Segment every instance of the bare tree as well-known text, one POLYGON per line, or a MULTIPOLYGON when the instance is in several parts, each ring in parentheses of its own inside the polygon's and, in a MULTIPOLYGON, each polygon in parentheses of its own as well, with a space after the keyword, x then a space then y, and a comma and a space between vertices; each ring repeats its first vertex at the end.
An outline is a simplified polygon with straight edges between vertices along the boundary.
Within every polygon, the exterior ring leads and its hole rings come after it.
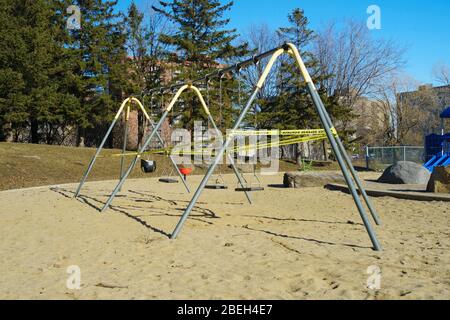
POLYGON ((450 68, 447 64, 440 62, 442 63, 437 63, 433 68, 432 74, 435 81, 443 85, 450 85, 450 68))
MULTIPOLYGON (((258 25, 252 25, 244 35, 244 40, 249 44, 249 48, 252 53, 256 55, 260 53, 265 52, 274 48, 279 44, 279 38, 276 33, 266 24, 263 23, 258 25)), ((252 88, 256 85, 264 70, 264 61, 263 61, 242 71, 246 86, 252 88)), ((276 84, 276 72, 271 72, 268 77, 260 93, 260 97, 269 97, 274 95, 277 93, 276 84)), ((276 70, 276 65, 273 69, 276 70)))
MULTIPOLYGON (((252 25, 244 35, 242 40, 248 44, 251 53, 254 55, 271 50, 278 45, 280 41, 278 35, 266 24, 263 23, 258 25, 252 25)), ((277 79, 277 71, 280 65, 280 61, 277 61, 267 79, 258 94, 256 102, 251 112, 253 126, 258 128, 258 113, 261 109, 261 105, 268 99, 277 95, 278 94, 277 79)), ((265 68, 265 63, 267 59, 265 59, 257 64, 244 69, 241 71, 242 90, 254 88, 261 76, 265 68)), ((245 94, 242 95, 245 99, 245 94)))
POLYGON ((160 85, 162 68, 161 63, 167 50, 167 46, 158 40, 162 33, 167 33, 170 27, 167 18, 153 10, 152 6, 157 0, 147 0, 145 11, 141 12, 133 2, 128 11, 128 16, 126 20, 127 44, 127 51, 132 55, 131 66, 135 76, 134 82, 140 91, 158 86, 160 85))
POLYGON ((329 96, 335 96, 341 98, 341 102, 350 107, 362 96, 372 93, 379 88, 379 84, 383 82, 387 74, 400 69, 404 63, 403 56, 404 50, 392 41, 377 39, 370 35, 370 31, 364 23, 352 21, 346 21, 340 29, 336 23, 330 24, 318 32, 313 50, 316 57, 319 61, 319 69, 322 74, 330 74, 334 76, 325 79, 321 84, 327 91, 329 96))
POLYGON ((439 126, 439 105, 437 96, 429 86, 418 86, 418 82, 410 77, 403 75, 395 74, 387 78, 385 84, 378 86, 379 90, 375 96, 374 103, 375 113, 383 123, 380 134, 384 144, 396 145, 421 144, 423 139, 423 135, 429 132, 434 127, 439 126))
MULTIPOLYGON (((126 47, 128 53, 132 59, 128 59, 129 87, 130 94, 139 94, 153 88, 160 86, 164 80, 164 73, 167 67, 164 63, 165 54, 167 51, 167 46, 158 40, 162 33, 167 33, 169 26, 167 19, 162 15, 154 11, 151 6, 157 0, 149 0, 143 13, 134 2, 129 7, 125 21, 125 31, 127 36, 126 47)), ((145 133, 145 119, 142 113, 138 111, 138 144, 141 143, 145 133)), ((145 102, 148 106, 153 102, 151 98, 147 96, 145 102)))

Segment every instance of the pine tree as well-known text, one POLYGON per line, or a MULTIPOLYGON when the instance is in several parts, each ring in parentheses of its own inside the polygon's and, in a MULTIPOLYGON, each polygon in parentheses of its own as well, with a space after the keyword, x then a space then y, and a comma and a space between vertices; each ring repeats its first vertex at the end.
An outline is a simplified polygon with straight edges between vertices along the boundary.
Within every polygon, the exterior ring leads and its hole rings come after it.
MULTIPOLYGON (((111 120, 112 114, 122 96, 122 90, 126 76, 124 38, 120 17, 113 12, 116 1, 92 0, 88 1, 20 0, 1 0, 0 21, 4 28, 0 36, 0 123, 2 130, 7 123, 14 139, 19 140, 19 136, 29 132, 29 141, 35 143, 63 143, 67 133, 77 127, 84 128, 92 128, 93 142, 102 136, 100 129, 111 120), (66 23, 68 16, 66 10, 72 4, 79 5, 82 15, 82 30, 67 30, 66 23)), ((0 130, 0 136, 6 134, 0 130)))
POLYGON ((33 143, 62 143, 66 124, 72 120, 70 109, 77 102, 64 90, 64 49, 58 39, 61 27, 56 23, 54 2, 45 0, 29 1, 22 0, 20 1, 2 1, 2 7, 0 19, 5 27, 2 33, 0 56, 0 83, 1 89, 0 97, 3 107, 0 111, 1 122, 10 124, 15 141, 30 128, 29 141, 33 143))
MULTIPOLYGON (((247 54, 247 44, 235 45, 233 44, 238 36, 235 29, 227 29, 230 20, 223 17, 232 6, 233 1, 222 5, 219 0, 173 0, 169 2, 160 1, 160 7, 152 7, 158 12, 168 18, 175 28, 174 34, 161 34, 161 41, 172 47, 176 54, 172 55, 170 62, 174 63, 180 73, 174 78, 173 82, 184 82, 197 79, 219 68, 219 63, 226 63, 247 54)), ((230 126, 233 119, 234 110, 230 101, 232 90, 236 85, 225 80, 222 85, 227 86, 222 92, 224 105, 219 105, 218 98, 220 94, 218 90, 219 86, 218 79, 212 79, 210 97, 215 103, 210 105, 211 111, 219 126, 223 129, 230 126)), ((204 116, 194 95, 188 95, 183 98, 181 114, 178 120, 182 126, 189 129, 193 129, 193 122, 204 116)))
MULTIPOLYGON (((19 68, 19 62, 23 60, 26 45, 20 36, 20 23, 15 15, 15 0, 5 0, 0 2, 0 23, 2 26, 2 32, 0 32, 0 140, 4 140, 9 133, 20 132, 20 128, 26 126, 28 115, 26 108, 26 96, 24 95, 25 81, 19 68), (11 128, 6 128, 6 124, 11 124, 11 128)), ((17 140, 17 133, 13 139, 17 140)))
MULTIPOLYGON (((302 9, 296 8, 292 12, 287 18, 291 26, 278 29, 278 34, 283 41, 292 43, 297 46, 304 61, 311 74, 313 82, 316 84, 320 96, 332 118, 336 121, 347 119, 352 116, 351 111, 340 105, 337 98, 328 96, 326 89, 321 84, 326 80, 334 75, 328 74, 324 74, 319 71, 318 61, 309 50, 311 44, 315 36, 313 30, 309 29, 309 22, 302 9)), ((300 75, 297 64, 290 62, 283 61, 281 68, 280 80, 280 87, 281 93, 279 98, 282 99, 283 111, 281 111, 282 115, 282 123, 292 128, 314 128, 321 127, 319 119, 309 95, 306 85, 300 75)))
MULTIPOLYGON (((265 127, 281 129, 297 129, 318 128, 322 127, 318 116, 308 91, 307 86, 300 74, 299 69, 295 62, 290 58, 283 58, 281 64, 279 71, 277 84, 279 92, 278 96, 262 104, 262 111, 259 117, 261 122, 265 127)), ((309 22, 302 9, 296 8, 288 15, 289 27, 279 28, 278 35, 283 42, 289 42, 294 44, 298 48, 305 63, 311 74, 313 82, 317 85, 318 91, 320 96, 332 118, 336 121, 347 119, 352 116, 351 111, 340 105, 335 97, 328 97, 326 91, 320 84, 325 80, 333 75, 319 73, 318 62, 309 50, 311 44, 315 36, 313 31, 309 27, 309 22)), ((325 150, 324 151, 325 158, 327 158, 325 150)), ((323 148, 326 149, 324 142, 323 148)), ((301 146, 298 146, 298 151, 301 146)))
POLYGON ((144 14, 140 11, 133 1, 128 9, 127 15, 125 21, 125 31, 127 39, 126 44, 126 48, 131 56, 128 67, 131 71, 132 92, 139 93, 143 91, 161 86, 161 80, 162 72, 161 63, 164 58, 165 52, 163 47, 159 41, 159 32, 163 21, 156 15, 147 16, 147 23, 144 14))
POLYGON ((125 30, 127 39, 126 42, 126 47, 131 57, 129 63, 129 67, 131 72, 130 76, 132 91, 135 92, 140 92, 147 89, 146 76, 146 60, 148 55, 147 50, 146 43, 148 40, 148 32, 143 22, 145 16, 139 10, 134 2, 129 6, 125 22, 125 30))
POLYGON ((94 145, 98 143, 111 120, 126 91, 126 80, 128 76, 126 65, 127 56, 125 48, 125 35, 123 27, 123 15, 113 12, 118 1, 88 0, 79 0, 77 1, 65 1, 69 4, 78 5, 81 10, 81 30, 69 30, 68 41, 67 45, 70 49, 73 74, 71 91, 78 98, 83 111, 79 120, 79 138, 85 138, 85 145, 94 145))
MULTIPOLYGON (((313 128, 317 126, 317 120, 313 107, 306 90, 306 85, 301 78, 297 65, 289 58, 282 57, 277 77, 279 95, 267 103, 263 104, 260 119, 266 127, 271 127, 282 129, 313 128)), ((277 33, 281 41, 292 43, 298 47, 307 67, 312 69, 316 62, 310 53, 307 48, 314 36, 314 32, 308 28, 308 20, 301 9, 294 9, 288 17, 290 27, 279 28, 277 33)), ((312 80, 317 81, 317 78, 312 80)))

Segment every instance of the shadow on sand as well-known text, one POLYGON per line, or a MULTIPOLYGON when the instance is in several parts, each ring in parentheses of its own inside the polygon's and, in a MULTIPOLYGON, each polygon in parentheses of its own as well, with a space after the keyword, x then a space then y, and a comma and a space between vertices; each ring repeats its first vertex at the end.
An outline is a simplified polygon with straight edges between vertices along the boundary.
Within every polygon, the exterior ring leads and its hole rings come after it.
MULTIPOLYGON (((168 233, 151 225, 146 221, 141 218, 143 217, 161 217, 180 218, 182 214, 172 214, 161 211, 157 212, 158 208, 153 207, 132 205, 125 206, 115 205, 111 205, 110 209, 115 212, 120 213, 133 220, 150 230, 170 238, 171 234, 168 233), (135 210, 144 211, 155 212, 158 214, 138 215, 134 215, 128 210, 135 210)), ((209 209, 196 206, 189 218, 192 220, 198 221, 210 225, 214 223, 203 219, 219 219, 218 215, 213 211, 209 209)), ((139 203, 150 203, 165 202, 172 206, 179 205, 176 201, 164 199, 155 195, 146 194, 130 190, 129 192, 149 197, 149 200, 141 199, 134 199, 139 203)), ((81 195, 77 199, 77 200, 89 206, 97 211, 101 211, 102 206, 106 203, 92 196, 81 195)), ((50 190, 70 199, 74 199, 75 193, 71 190, 52 187, 50 190)), ((184 208, 174 208, 175 211, 184 212, 184 208)))

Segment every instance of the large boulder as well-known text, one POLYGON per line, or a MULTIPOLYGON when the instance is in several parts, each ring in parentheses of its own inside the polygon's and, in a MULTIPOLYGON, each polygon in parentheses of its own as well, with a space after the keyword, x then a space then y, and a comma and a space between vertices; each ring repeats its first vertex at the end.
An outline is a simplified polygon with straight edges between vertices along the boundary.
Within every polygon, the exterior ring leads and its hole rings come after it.
POLYGON ((290 188, 320 187, 322 187, 330 183, 345 183, 345 179, 341 174, 330 172, 289 172, 284 174, 283 183, 285 187, 290 188))
POLYGON ((426 185, 429 181, 431 174, 428 170, 421 165, 413 162, 401 161, 389 167, 385 170, 383 174, 378 180, 379 183, 396 184, 421 184, 426 185))
POLYGON ((427 189, 428 192, 441 193, 450 193, 450 167, 435 167, 428 184, 427 189))

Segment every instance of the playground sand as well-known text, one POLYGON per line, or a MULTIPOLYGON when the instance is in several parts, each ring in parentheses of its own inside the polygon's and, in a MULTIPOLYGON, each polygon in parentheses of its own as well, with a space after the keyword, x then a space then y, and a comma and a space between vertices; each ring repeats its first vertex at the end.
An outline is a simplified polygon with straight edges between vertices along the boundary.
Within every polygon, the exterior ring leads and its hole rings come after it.
MULTIPOLYGON (((153 179, 128 181, 108 212, 101 214, 95 209, 102 205, 113 187, 113 182, 90 183, 85 186, 82 201, 72 199, 76 185, 0 192, 0 299, 304 299, 450 299, 450 209, 447 202, 421 202, 388 198, 372 198, 385 225, 374 228, 385 251, 374 252, 351 197, 344 193, 317 188, 297 189, 281 189, 282 175, 262 178, 267 190, 253 194, 254 205, 247 204, 243 193, 234 192, 234 176, 224 177, 230 188, 226 191, 206 190, 176 242, 168 239, 190 197, 181 185, 164 185, 153 179), (75 290, 67 289, 67 268, 73 265, 79 266, 81 273, 81 289, 75 290), (371 290, 366 287, 371 265, 379 267, 382 271, 380 290, 371 290)), ((201 177, 189 177, 192 188, 199 183, 201 177)), ((377 178, 372 174, 365 174, 365 178, 377 178)))

